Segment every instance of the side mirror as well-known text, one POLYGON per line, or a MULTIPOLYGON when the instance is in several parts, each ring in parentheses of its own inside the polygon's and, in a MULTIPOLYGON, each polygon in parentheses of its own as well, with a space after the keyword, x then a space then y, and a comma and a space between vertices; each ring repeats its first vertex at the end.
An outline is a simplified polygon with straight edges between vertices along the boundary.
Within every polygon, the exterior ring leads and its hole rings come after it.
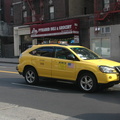
POLYGON ((75 56, 71 54, 72 55, 68 55, 67 58, 67 59, 71 60, 75 60, 75 56))

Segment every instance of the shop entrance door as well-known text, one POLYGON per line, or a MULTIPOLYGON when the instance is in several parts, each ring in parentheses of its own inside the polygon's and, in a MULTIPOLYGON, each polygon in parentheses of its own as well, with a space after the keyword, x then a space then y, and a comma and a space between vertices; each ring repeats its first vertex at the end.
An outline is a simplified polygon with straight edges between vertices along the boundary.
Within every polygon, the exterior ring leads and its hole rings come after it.
POLYGON ((22 43, 21 48, 21 52, 23 52, 31 46, 31 44, 29 43, 22 43))
POLYGON ((20 45, 21 52, 22 52, 29 48, 32 44, 32 38, 28 35, 22 35, 21 38, 21 47, 20 45))

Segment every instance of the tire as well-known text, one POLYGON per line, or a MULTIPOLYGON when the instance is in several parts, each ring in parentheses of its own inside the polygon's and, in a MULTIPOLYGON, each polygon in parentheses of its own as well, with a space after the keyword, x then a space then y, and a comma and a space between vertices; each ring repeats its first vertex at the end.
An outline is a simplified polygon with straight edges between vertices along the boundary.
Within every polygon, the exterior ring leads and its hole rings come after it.
POLYGON ((80 89, 85 92, 95 92, 97 89, 97 82, 96 78, 92 73, 88 72, 84 73, 78 76, 77 84, 80 89))
POLYGON ((38 74, 37 73, 35 69, 33 68, 27 68, 25 71, 24 78, 25 76, 25 81, 29 84, 34 85, 32 84, 37 84, 39 80, 38 74))

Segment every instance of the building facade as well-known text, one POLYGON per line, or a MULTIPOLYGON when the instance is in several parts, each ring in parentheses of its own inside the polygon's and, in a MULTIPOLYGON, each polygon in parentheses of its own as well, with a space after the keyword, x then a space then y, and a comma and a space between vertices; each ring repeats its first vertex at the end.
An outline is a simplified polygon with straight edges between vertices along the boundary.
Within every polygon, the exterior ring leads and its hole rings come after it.
POLYGON ((120 61, 120 35, 119 31, 120 27, 120 0, 65 0, 13 0, 14 16, 14 21, 15 25, 14 30, 14 55, 17 56, 31 45, 38 44, 44 41, 45 43, 60 42, 67 42, 73 44, 77 44, 85 46, 91 49, 100 55, 104 58, 112 59, 113 60, 120 61), (58 31, 58 28, 62 26, 64 26, 62 31, 58 31), (77 33, 74 28, 75 26, 73 25, 78 25, 77 28, 77 33), (69 21, 73 21, 69 24, 65 24, 68 22, 69 23, 69 21), (58 26, 55 25, 57 24, 58 26), (70 27, 67 26, 72 26, 70 27), (68 27, 69 29, 66 28, 68 27))
POLYGON ((61 1, 55 0, 14 0, 14 13, 15 19, 14 17, 14 22, 16 26, 14 28, 14 55, 17 56, 31 45, 38 44, 42 42, 47 43, 62 43, 77 44, 87 46, 85 47, 90 47, 90 43, 89 36, 90 38, 89 31, 90 29, 91 13, 93 17, 94 9, 94 7, 93 0, 87 0, 87 2, 84 0, 59 0, 61 1), (20 10, 18 12, 17 8, 18 9, 20 10), (22 23, 21 25, 19 24, 22 23))
POLYGON ((14 46, 13 41, 14 43, 13 38, 13 13, 12 0, 0 0, 0 57, 13 57, 14 55, 14 46))
POLYGON ((120 27, 120 0, 94 0, 95 5, 94 6, 94 25, 90 27, 90 48, 94 51, 100 55, 104 58, 112 59, 113 60, 120 61, 120 31, 119 33, 120 27))

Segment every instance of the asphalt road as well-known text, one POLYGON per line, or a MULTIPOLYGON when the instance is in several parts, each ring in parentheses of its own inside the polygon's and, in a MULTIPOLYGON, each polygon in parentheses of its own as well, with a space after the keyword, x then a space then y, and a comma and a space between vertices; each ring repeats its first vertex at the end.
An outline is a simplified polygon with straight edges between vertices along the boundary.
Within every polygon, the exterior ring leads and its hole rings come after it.
MULTIPOLYGON (((24 116, 27 115, 28 120, 39 120, 40 115, 45 117, 45 119, 40 119, 43 120, 75 120, 79 119, 82 120, 119 120, 120 118, 120 85, 117 85, 111 88, 106 91, 101 91, 94 93, 84 93, 78 90, 75 85, 70 83, 56 82, 48 80, 46 81, 42 81, 36 86, 31 85, 27 85, 22 76, 18 74, 16 70, 15 69, 16 65, 14 64, 2 64, 4 63, 0 64, 0 101, 1 105, 0 108, 2 108, 1 106, 8 106, 12 108, 14 107, 15 108, 14 113, 13 112, 13 111, 9 112, 9 111, 5 113, 10 117, 9 113, 18 115, 20 119, 20 120, 24 120, 19 116, 18 111, 19 111, 16 107, 17 106, 18 106, 22 107, 21 111, 28 111, 28 107, 31 112, 32 113, 26 112, 28 113, 24 112, 24 116), (35 117, 31 118, 29 117, 31 114, 36 116, 36 118, 35 117), (45 116, 49 115, 50 116, 46 117, 45 116), (39 117, 37 117, 38 114, 39 117)), ((0 109, 0 120, 2 120, 1 116, 5 112, 0 109)), ((16 119, 12 119, 14 120, 18 120, 18 118, 16 115, 16 119)), ((4 119, 3 120, 8 120, 6 119, 8 118, 4 119)), ((9 118, 9 120, 13 120, 11 119, 9 118)))

